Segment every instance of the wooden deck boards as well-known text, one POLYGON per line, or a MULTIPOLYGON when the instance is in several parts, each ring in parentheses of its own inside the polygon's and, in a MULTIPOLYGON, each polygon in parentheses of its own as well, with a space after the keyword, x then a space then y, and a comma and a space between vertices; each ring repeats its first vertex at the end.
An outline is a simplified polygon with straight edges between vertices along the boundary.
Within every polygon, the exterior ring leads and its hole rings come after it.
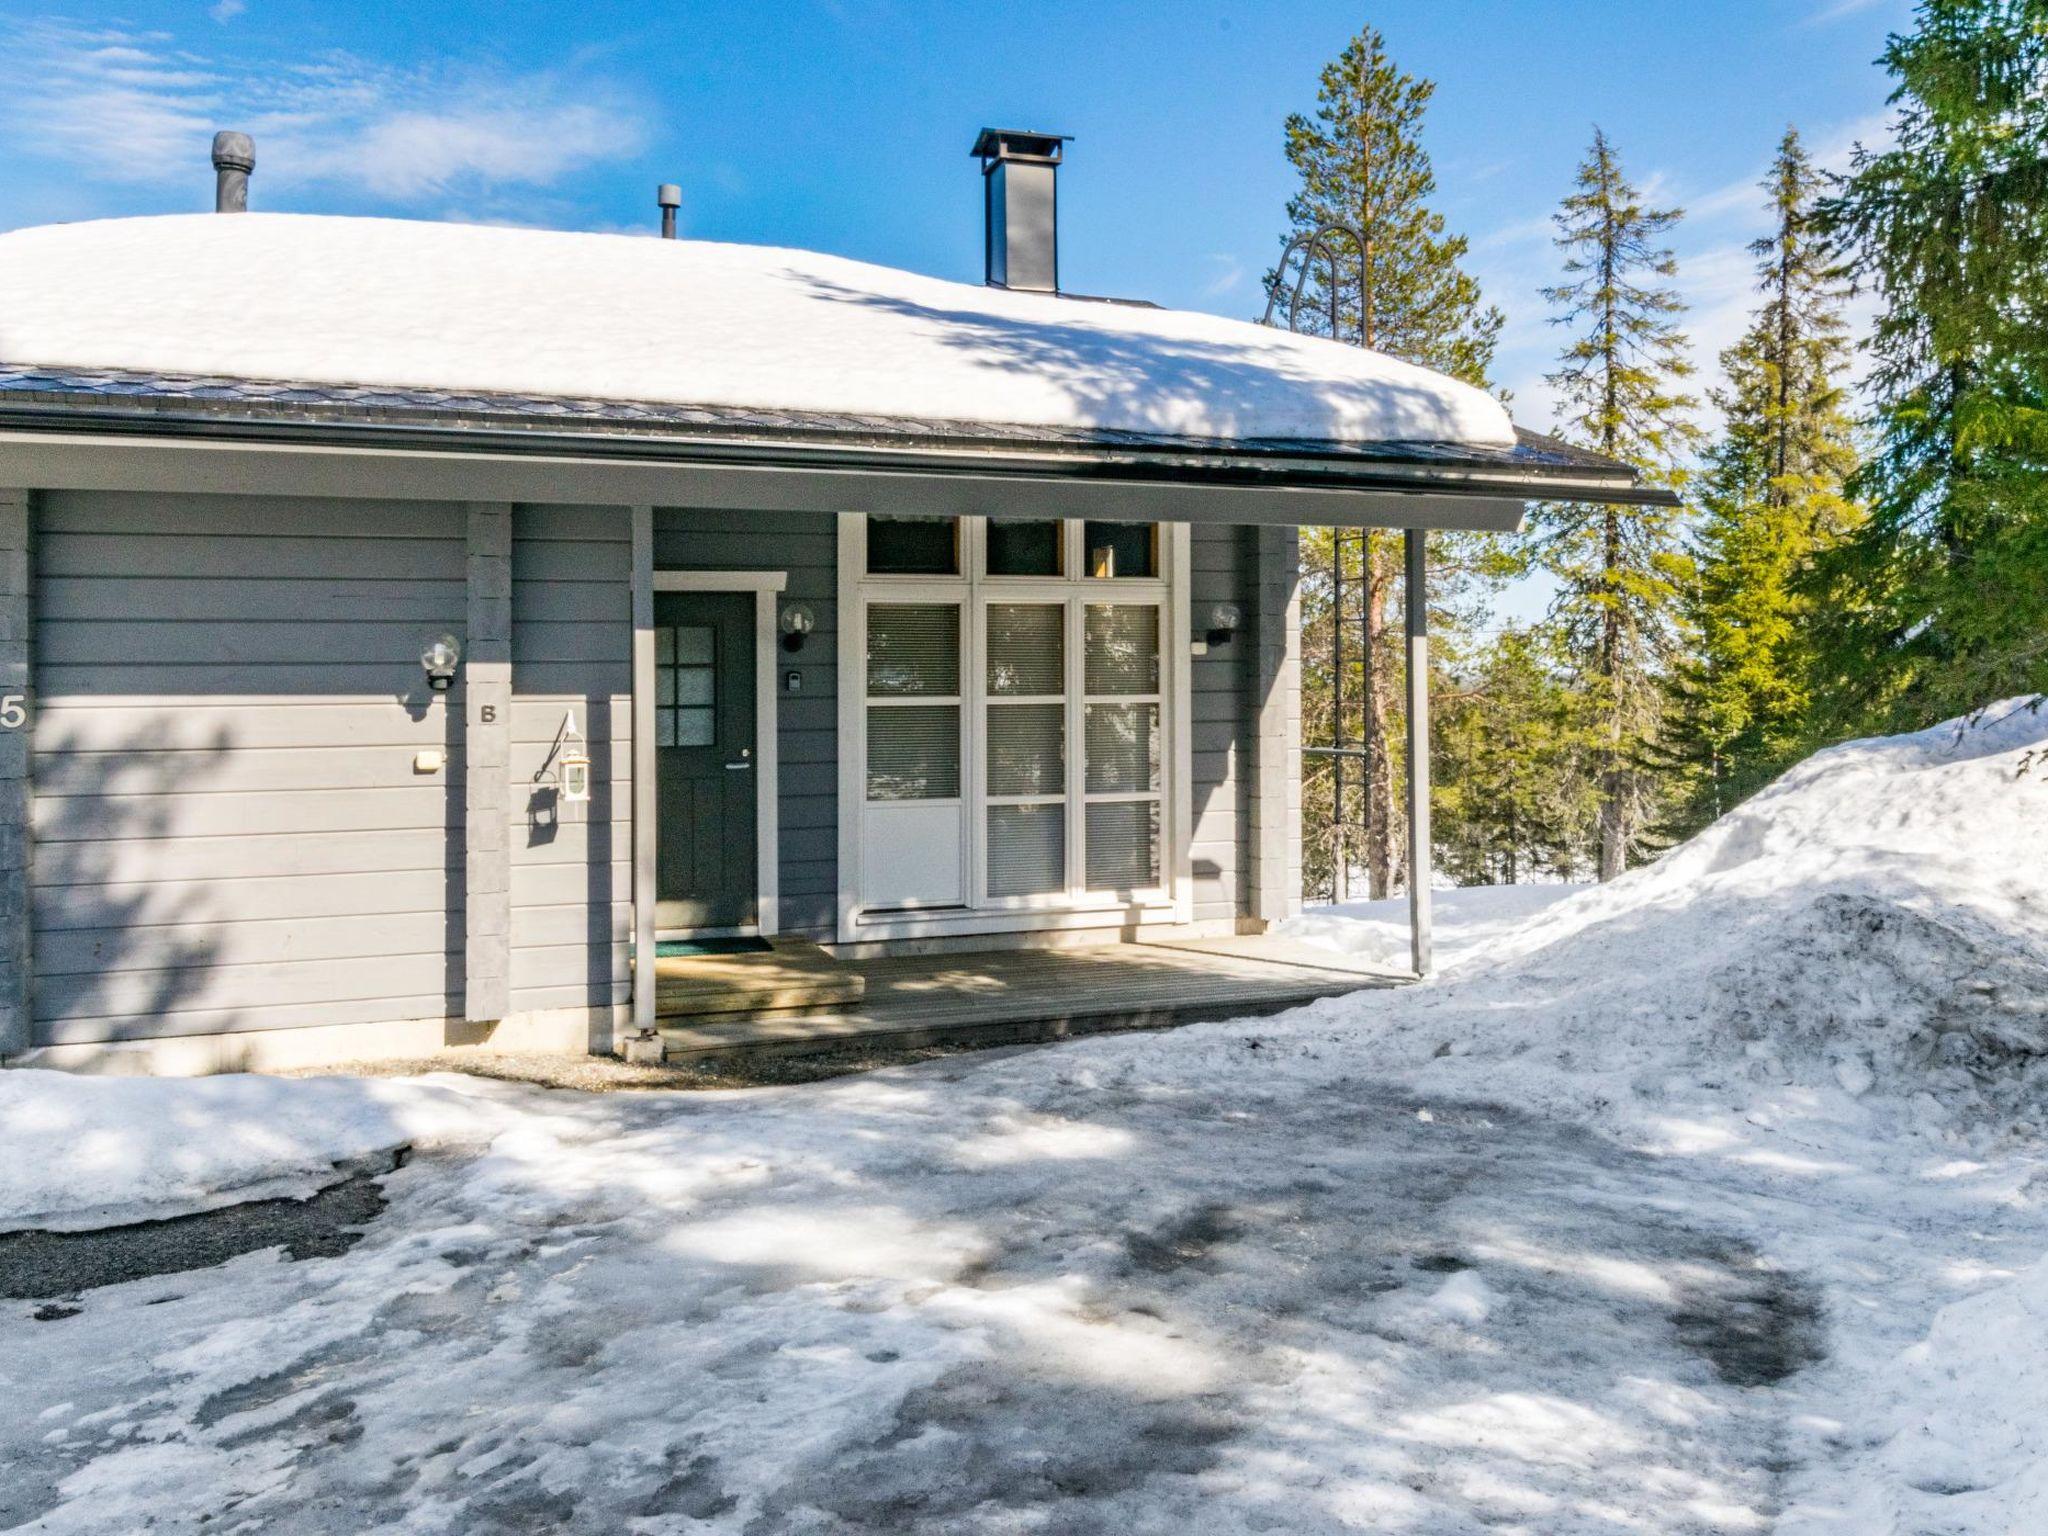
POLYGON ((854 1042, 904 1044, 1041 1039, 1105 1029, 1147 1027, 1273 1012, 1321 997, 1394 984, 1402 979, 1288 941, 1260 936, 1209 940, 1170 940, 1060 949, 1028 949, 844 961, 865 977, 865 995, 844 1005, 795 1013, 726 1013, 664 1018, 662 1032, 671 1059, 709 1056, 732 1051, 828 1049, 854 1042))

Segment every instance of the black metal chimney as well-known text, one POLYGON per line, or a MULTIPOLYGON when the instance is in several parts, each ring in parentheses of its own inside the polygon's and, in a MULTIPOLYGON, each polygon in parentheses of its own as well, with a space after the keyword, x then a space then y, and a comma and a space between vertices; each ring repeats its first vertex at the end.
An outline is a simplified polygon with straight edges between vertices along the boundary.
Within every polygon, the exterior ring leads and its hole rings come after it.
POLYGON ((659 184, 657 194, 657 202, 661 212, 661 237, 674 240, 677 236, 677 212, 681 204, 681 188, 675 184, 659 184))
POLYGON ((252 137, 244 133, 224 130, 214 136, 211 155, 216 174, 216 213, 246 212, 248 199, 248 179, 256 164, 252 137))
POLYGON ((1070 136, 984 128, 970 152, 982 161, 985 199, 985 282, 989 285, 1029 291, 1058 292, 1056 182, 1063 146, 1070 136))

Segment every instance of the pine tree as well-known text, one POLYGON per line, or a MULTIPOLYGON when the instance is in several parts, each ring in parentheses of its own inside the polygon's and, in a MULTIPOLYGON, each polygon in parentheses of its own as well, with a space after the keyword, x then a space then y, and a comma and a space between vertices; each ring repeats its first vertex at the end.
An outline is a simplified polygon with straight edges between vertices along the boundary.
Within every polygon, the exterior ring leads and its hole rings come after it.
POLYGON ((1912 33, 1891 37, 1883 60, 1896 81, 1894 147, 1857 151, 1846 186, 1823 207, 1827 227, 1854 248, 1856 274, 1875 288, 1882 305, 1872 341, 1877 447, 1851 488, 1869 501, 1871 515, 1853 537, 1819 563, 1814 590, 1828 624, 1825 726, 1837 730, 1898 728, 1932 722, 2004 695, 2048 688, 2048 82, 2048 0, 1922 0, 1912 33))
MULTIPOLYGON (((1675 318, 1685 307, 1672 289, 1658 282, 1676 275, 1675 258, 1661 242, 1682 213, 1650 208, 1628 180, 1608 139, 1598 131, 1555 220, 1566 280, 1545 293, 1562 311, 1553 322, 1574 328, 1574 339, 1548 381, 1559 396, 1563 433, 1591 448, 1639 467, 1650 481, 1676 487, 1685 481, 1679 460, 1700 438, 1688 415, 1698 403, 1678 386, 1692 370, 1675 318)), ((1664 671, 1671 658, 1674 609, 1688 570, 1677 513, 1669 508, 1550 503, 1535 516, 1536 555, 1560 586, 1551 618, 1561 626, 1591 712, 1591 753, 1599 795, 1599 875, 1604 881, 1621 873, 1654 819, 1657 779, 1651 760, 1661 712, 1664 671)))
MULTIPOLYGON (((1291 236, 1337 224, 1358 233, 1357 250, 1340 240, 1334 326, 1328 265, 1312 262, 1296 322, 1301 329, 1380 350, 1485 386, 1503 316, 1483 303, 1477 284, 1462 268, 1468 242, 1446 232, 1444 217, 1429 206, 1437 185, 1419 130, 1435 84, 1398 71, 1376 29, 1366 28, 1323 70, 1316 114, 1288 117, 1284 149, 1301 182, 1287 209, 1291 236)), ((1333 691, 1327 660, 1308 669, 1304 717, 1323 730, 1336 723, 1346 740, 1365 743, 1363 852, 1371 893, 1382 898, 1393 889, 1401 854, 1396 777, 1389 742, 1397 732, 1401 647, 1391 640, 1402 564, 1398 537, 1386 529, 1340 539, 1329 529, 1308 529, 1303 534, 1303 572, 1332 574, 1344 560, 1348 701, 1355 701, 1358 731, 1332 717, 1333 691)), ((1325 784, 1307 802, 1309 845, 1335 854, 1347 835, 1336 823, 1325 784)), ((1335 598, 1320 575, 1305 595, 1305 633, 1312 634, 1335 598), (1324 613, 1314 611, 1319 588, 1324 613)), ((1448 579, 1486 559, 1484 548, 1446 547, 1438 568, 1448 579)), ((1327 627, 1320 652, 1304 648, 1312 658, 1330 656, 1327 627)))
POLYGON ((1815 227, 1815 205, 1826 181, 1790 127, 1762 184, 1773 214, 1773 230, 1751 244, 1762 301, 1743 337, 1720 356, 1727 383, 1713 395, 1726 420, 1723 434, 1708 453, 1701 498, 1705 516, 1694 547, 1698 576, 1685 605, 1693 652, 1675 675, 1670 750, 1690 789, 1673 815, 1672 833, 1686 836, 1783 771, 1806 747, 1816 673, 1813 602, 1804 584, 1817 552, 1841 542, 1859 514, 1842 489, 1857 460, 1841 379, 1847 360, 1846 281, 1830 244, 1815 227))

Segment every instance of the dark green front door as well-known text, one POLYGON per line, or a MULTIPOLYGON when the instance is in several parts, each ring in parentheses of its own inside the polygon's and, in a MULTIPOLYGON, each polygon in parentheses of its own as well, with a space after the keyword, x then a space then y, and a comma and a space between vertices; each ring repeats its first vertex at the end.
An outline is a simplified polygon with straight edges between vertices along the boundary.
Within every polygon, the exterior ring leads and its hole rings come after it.
POLYGON ((756 839, 757 820, 755 598, 752 593, 694 593, 657 594, 655 609, 656 699, 659 846, 657 923, 661 929, 730 928, 757 922, 756 839))

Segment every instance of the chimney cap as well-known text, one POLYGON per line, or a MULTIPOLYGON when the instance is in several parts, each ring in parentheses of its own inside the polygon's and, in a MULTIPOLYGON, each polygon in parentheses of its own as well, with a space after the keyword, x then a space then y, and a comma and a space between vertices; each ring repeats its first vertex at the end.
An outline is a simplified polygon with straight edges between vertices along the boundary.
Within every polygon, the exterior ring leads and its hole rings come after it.
POLYGON ((657 205, 662 208, 680 208, 682 200, 680 185, 664 183, 657 187, 657 205))
POLYGON ((980 131, 970 152, 972 156, 983 160, 985 169, 1000 161, 1017 160, 1035 161, 1057 165, 1061 161, 1063 143, 1071 142, 1072 136, 1031 131, 985 128, 980 131))
POLYGON ((255 164, 254 140, 246 133, 229 130, 216 132, 212 142, 211 159, 215 170, 236 170, 246 173, 253 171, 255 164))

